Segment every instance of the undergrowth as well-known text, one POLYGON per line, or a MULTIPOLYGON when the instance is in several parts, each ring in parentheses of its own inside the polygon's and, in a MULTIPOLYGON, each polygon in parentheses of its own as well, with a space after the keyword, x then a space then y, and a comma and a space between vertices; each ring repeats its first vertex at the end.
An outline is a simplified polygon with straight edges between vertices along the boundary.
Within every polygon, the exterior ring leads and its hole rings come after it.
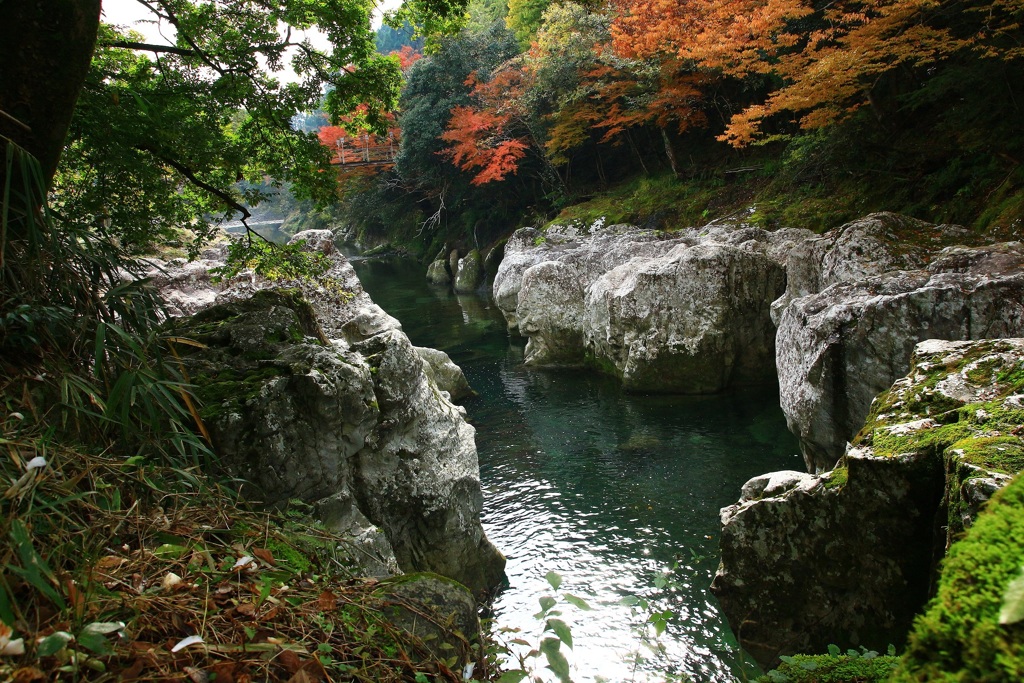
POLYGON ((452 663, 432 655, 426 644, 382 618, 381 611, 393 600, 372 595, 379 582, 355 576, 345 542, 305 519, 305 509, 295 513, 256 510, 237 499, 226 483, 213 482, 195 468, 173 468, 138 457, 127 458, 57 445, 40 434, 18 432, 18 418, 6 417, 0 465, 6 484, 0 530, 7 542, 0 556, 0 620, 10 629, 7 656, 0 656, 0 679, 39 680, 53 678, 108 680, 188 678, 207 681, 279 680, 432 681, 462 680, 452 663))

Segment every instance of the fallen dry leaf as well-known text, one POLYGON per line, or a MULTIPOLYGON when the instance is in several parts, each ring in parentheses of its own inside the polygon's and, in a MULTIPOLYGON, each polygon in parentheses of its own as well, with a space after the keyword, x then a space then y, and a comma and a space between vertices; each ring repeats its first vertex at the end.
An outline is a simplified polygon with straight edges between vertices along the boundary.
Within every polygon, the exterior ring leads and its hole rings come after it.
POLYGON ((276 562, 270 550, 261 548, 253 548, 251 551, 254 556, 271 566, 276 566, 276 562))
POLYGON ((302 663, 297 654, 289 650, 282 650, 282 652, 275 658, 277 663, 285 669, 289 674, 294 675, 301 669, 302 663))
POLYGON ((318 604, 320 611, 327 612, 336 610, 337 598, 330 590, 325 590, 319 595, 318 604))
POLYGON ((12 678, 13 683, 32 683, 45 680, 46 676, 42 671, 35 667, 23 667, 15 671, 12 678))
POLYGON ((236 614, 247 617, 251 617, 257 612, 257 606, 253 603, 247 602, 238 605, 235 609, 236 614))

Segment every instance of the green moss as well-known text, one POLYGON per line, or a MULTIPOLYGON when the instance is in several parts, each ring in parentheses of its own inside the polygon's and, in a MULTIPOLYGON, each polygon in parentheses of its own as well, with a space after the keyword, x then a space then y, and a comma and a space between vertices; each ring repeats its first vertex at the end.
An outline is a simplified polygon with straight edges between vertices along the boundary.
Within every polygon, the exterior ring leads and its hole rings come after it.
POLYGON ((278 366, 267 366, 254 369, 244 375, 232 369, 227 369, 212 376, 204 375, 196 377, 196 394, 201 403, 200 416, 205 420, 214 419, 227 412, 241 409, 248 401, 257 397, 262 389, 269 380, 290 374, 288 369, 278 366))
POLYGON ((588 350, 585 357, 585 363, 605 374, 621 379, 622 374, 618 367, 610 360, 604 357, 597 356, 588 350))
POLYGON ((838 489, 844 487, 848 480, 848 469, 844 466, 834 468, 830 473, 830 476, 824 480, 824 487, 827 489, 838 489))
POLYGON ((948 448, 952 451, 960 451, 967 462, 990 470, 1006 473, 1014 473, 1024 470, 1024 444, 1019 437, 1009 435, 991 436, 969 437, 956 442, 948 448))
POLYGON ((898 683, 921 681, 959 681, 977 683, 1024 680, 1024 623, 1000 625, 999 615, 1009 583, 1019 575, 1024 562, 1024 479, 1019 477, 992 499, 963 539, 953 545, 943 563, 937 594, 915 623, 903 661, 892 680, 898 683))
POLYGON ((899 658, 892 656, 877 656, 874 652, 862 653, 851 651, 847 654, 829 655, 797 655, 785 658, 778 668, 757 679, 757 683, 879 683, 886 681, 899 662, 899 658))

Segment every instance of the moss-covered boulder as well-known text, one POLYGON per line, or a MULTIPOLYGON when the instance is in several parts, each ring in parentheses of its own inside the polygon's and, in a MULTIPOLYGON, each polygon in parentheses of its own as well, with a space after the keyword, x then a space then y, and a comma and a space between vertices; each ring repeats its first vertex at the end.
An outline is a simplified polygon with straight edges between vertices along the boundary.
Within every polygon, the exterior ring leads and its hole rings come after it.
POLYGON ((456 268, 453 272, 453 289, 459 293, 468 293, 476 291, 482 283, 484 274, 481 253, 474 248, 457 261, 456 268))
POLYGON ((464 671, 467 664, 481 663, 483 656, 481 629, 476 603, 471 593, 457 582, 435 574, 425 572, 405 575, 383 581, 373 595, 381 601, 380 610, 383 617, 405 632, 421 641, 432 655, 447 664, 449 668, 460 673, 464 671))
POLYGON ((916 622, 900 666, 891 680, 895 683, 938 682, 1012 682, 1024 680, 1024 621, 1020 620, 1024 600, 1024 479, 1019 477, 993 497, 964 538, 953 545, 943 563, 937 594, 916 622))
POLYGON ((451 283, 451 277, 447 269, 447 263, 443 260, 439 259, 432 262, 428 267, 426 276, 427 280, 430 284, 442 286, 447 285, 451 283))
POLYGON ((936 563, 948 546, 969 526, 981 505, 1023 467, 1024 339, 969 342, 926 341, 917 346, 910 373, 877 398, 863 429, 836 469, 819 475, 780 474, 751 480, 738 504, 722 509, 722 561, 712 587, 742 645, 764 666, 776 665, 779 655, 823 651, 831 644, 885 649, 889 643, 900 643, 929 595, 936 563))
POLYGON ((942 504, 946 529, 945 546, 949 546, 969 526, 983 504, 1024 466, 1024 339, 1005 339, 974 342, 925 341, 916 346, 910 372, 874 400, 866 424, 855 438, 850 454, 892 457, 908 454, 924 454, 941 463, 946 476, 942 504))

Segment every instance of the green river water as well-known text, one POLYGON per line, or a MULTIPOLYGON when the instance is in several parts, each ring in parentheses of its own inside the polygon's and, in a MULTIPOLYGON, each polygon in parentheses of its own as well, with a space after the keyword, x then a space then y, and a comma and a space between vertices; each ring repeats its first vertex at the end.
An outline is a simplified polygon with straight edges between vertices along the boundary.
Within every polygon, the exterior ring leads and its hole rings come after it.
POLYGON ((576 681, 670 681, 745 681, 758 671, 740 651, 708 587, 718 563, 719 509, 736 501, 741 485, 750 477, 773 470, 802 469, 796 441, 786 429, 775 388, 703 397, 626 395, 614 380, 591 371, 539 371, 522 366, 524 339, 509 335, 500 312, 486 295, 460 295, 427 286, 422 265, 400 260, 354 260, 357 272, 371 298, 399 321, 414 344, 443 349, 461 366, 478 395, 463 402, 476 435, 485 501, 483 523, 489 538, 508 556, 508 585, 493 601, 494 629, 521 629, 512 636, 537 644, 543 626, 536 618, 539 597, 553 594, 544 576, 552 570, 564 577, 560 591, 583 597, 593 609, 586 612, 565 603, 560 617, 571 626, 575 649, 565 651, 576 681), (673 616, 661 637, 644 645, 643 618, 622 601, 633 594, 651 600, 652 609, 672 611, 673 616), (657 587, 660 572, 670 572, 668 586, 657 587))

